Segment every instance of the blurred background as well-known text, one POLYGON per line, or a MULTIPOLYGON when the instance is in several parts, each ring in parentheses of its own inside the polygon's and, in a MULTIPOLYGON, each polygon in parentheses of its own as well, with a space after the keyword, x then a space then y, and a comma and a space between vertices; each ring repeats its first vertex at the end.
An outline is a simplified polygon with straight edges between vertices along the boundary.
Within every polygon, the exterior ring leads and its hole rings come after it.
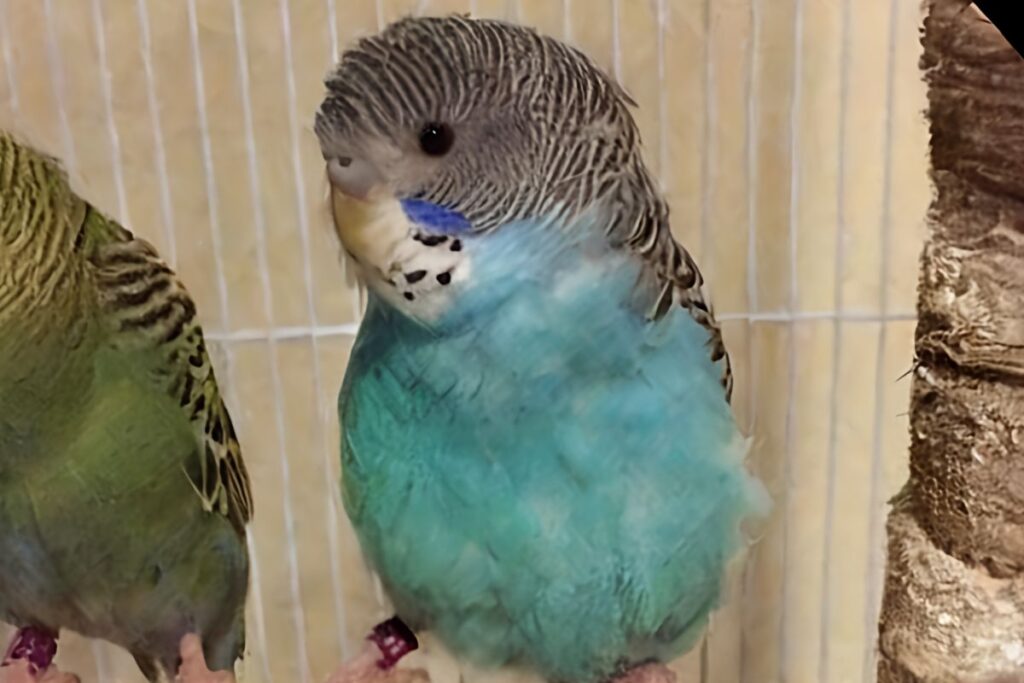
MULTIPOLYGON (((741 425, 754 437, 752 465, 776 497, 776 509, 745 565, 731 578, 730 601, 715 617, 706 642, 678 664, 683 683, 873 681, 876 625, 881 593, 886 503, 906 479, 908 381, 898 380, 911 366, 917 264, 930 192, 926 169, 925 89, 918 70, 920 9, 905 0, 154 0, 0 0, 0 123, 65 160, 78 191, 156 245, 178 271, 197 301, 252 477, 257 505, 250 543, 254 559, 246 682, 319 683, 387 612, 365 567, 340 505, 335 399, 360 313, 361 294, 348 283, 324 203, 327 187, 312 125, 325 75, 343 46, 404 14, 464 12, 527 23, 582 47, 622 82, 640 104, 637 114, 649 161, 671 202, 674 232, 696 257, 708 280, 737 376, 734 406, 741 425)), ((89 681, 142 682, 127 654, 68 635, 62 638, 59 661, 89 681)))

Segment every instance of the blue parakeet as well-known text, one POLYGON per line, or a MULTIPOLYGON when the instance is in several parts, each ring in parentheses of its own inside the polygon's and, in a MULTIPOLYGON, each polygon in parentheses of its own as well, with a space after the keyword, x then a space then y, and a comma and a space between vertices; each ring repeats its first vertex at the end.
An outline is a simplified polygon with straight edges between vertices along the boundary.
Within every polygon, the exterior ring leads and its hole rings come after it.
POLYGON ((403 624, 435 632, 451 650, 478 666, 525 665, 550 681, 588 683, 609 680, 647 663, 668 661, 694 645, 721 597, 724 569, 745 542, 741 524, 767 510, 767 493, 744 467, 747 443, 730 414, 731 370, 722 335, 702 292, 702 277, 691 256, 670 234, 668 207, 644 163, 629 96, 585 55, 563 43, 510 23, 452 17, 403 19, 346 51, 328 79, 315 126, 328 171, 335 228, 370 296, 339 397, 344 503, 366 556, 378 572, 403 624))
POLYGON ((75 194, 58 162, 0 131, 0 619, 21 628, 9 656, 28 659, 42 671, 56 652, 57 632, 65 628, 118 644, 131 652, 149 681, 174 679, 181 637, 190 631, 201 635, 207 659, 215 669, 230 669, 243 651, 248 568, 245 531, 252 509, 249 481, 230 418, 221 398, 191 297, 154 249, 75 194))

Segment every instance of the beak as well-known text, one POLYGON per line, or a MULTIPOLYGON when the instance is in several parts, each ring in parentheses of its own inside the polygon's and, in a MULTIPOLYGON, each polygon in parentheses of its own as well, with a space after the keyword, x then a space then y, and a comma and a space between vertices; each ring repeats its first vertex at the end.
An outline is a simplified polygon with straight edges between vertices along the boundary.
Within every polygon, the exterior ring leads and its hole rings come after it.
POLYGON ((357 157, 327 157, 327 174, 331 186, 330 203, 335 231, 350 248, 357 252, 362 252, 364 247, 351 243, 366 231, 367 227, 378 224, 380 217, 399 205, 382 173, 374 165, 357 157))
POLYGON ((351 157, 332 157, 327 160, 327 175, 333 189, 352 199, 366 200, 373 191, 384 184, 384 179, 381 173, 371 164, 363 160, 351 157))

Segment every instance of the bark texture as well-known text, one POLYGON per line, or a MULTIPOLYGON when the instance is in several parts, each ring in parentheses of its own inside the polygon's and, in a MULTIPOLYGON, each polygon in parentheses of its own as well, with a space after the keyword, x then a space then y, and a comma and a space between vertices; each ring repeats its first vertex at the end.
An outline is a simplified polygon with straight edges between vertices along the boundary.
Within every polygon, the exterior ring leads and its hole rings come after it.
POLYGON ((921 261, 916 342, 917 363, 912 388, 910 480, 894 501, 888 522, 888 568, 880 622, 878 680, 883 683, 1024 681, 1024 62, 992 25, 962 0, 927 1, 922 64, 928 82, 931 135, 931 171, 936 190, 930 218, 931 233, 921 261))

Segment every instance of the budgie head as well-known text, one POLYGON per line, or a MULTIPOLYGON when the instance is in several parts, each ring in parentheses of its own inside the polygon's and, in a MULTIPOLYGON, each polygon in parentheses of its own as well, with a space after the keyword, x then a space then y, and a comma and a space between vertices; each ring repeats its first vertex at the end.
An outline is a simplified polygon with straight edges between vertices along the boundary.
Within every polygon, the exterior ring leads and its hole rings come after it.
POLYGON ((328 93, 317 118, 316 128, 333 182, 342 190, 362 197, 372 186, 383 184, 400 198, 421 199, 459 213, 472 230, 486 230, 549 210, 560 200, 576 211, 611 188, 627 174, 644 175, 637 158, 638 135, 627 109, 626 94, 581 53, 529 29, 495 21, 476 21, 457 17, 406 19, 345 52, 337 69, 327 80, 328 93))
MULTIPOLYGON (((633 252, 644 262, 644 303, 653 319, 664 315, 674 303, 685 305, 711 332, 712 358, 725 359, 720 336, 701 294, 701 275, 689 255, 670 235, 667 207, 642 159, 640 137, 629 108, 634 104, 625 91, 580 51, 526 27, 495 21, 453 16, 441 18, 405 18, 348 49, 326 81, 327 93, 317 114, 315 128, 327 166, 336 230, 366 285, 395 308, 426 323, 444 313, 456 289, 476 287, 487 264, 474 260, 474 244, 528 223, 553 232, 570 230, 585 216, 597 221, 609 244, 633 252)), ((520 247, 524 252, 545 248, 533 229, 520 247)))

